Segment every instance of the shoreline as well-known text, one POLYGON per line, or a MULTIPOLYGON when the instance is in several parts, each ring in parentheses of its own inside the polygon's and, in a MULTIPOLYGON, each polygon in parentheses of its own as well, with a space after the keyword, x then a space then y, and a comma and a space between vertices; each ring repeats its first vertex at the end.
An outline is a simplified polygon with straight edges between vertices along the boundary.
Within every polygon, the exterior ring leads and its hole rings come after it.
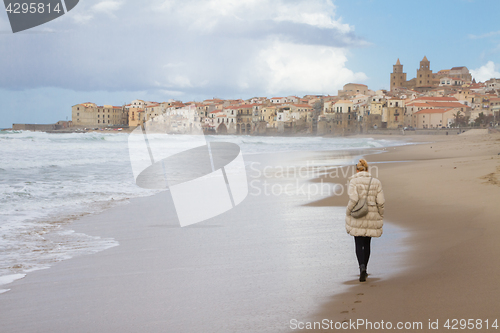
MULTIPOLYGON (((451 128, 429 129, 422 129, 404 130, 400 128, 396 129, 368 129, 366 133, 358 132, 352 134, 348 133, 334 134, 335 133, 321 134, 309 133, 305 132, 289 133, 269 132, 271 133, 254 133, 247 135, 254 137, 313 137, 336 138, 358 138, 376 136, 386 136, 390 138, 398 137, 403 138, 414 138, 424 136, 440 137, 441 136, 449 136, 453 137, 469 131, 479 131, 491 134, 500 132, 499 128, 491 127, 484 128, 480 127, 467 127, 465 128, 451 128)), ((129 134, 137 127, 130 127, 126 126, 118 127, 113 127, 98 129, 94 129, 82 127, 72 127, 54 130, 28 130, 8 128, 0 129, 0 132, 5 131, 11 131, 40 132, 52 134, 96 133, 124 133, 129 134)), ((210 136, 222 136, 226 135, 233 136, 240 136, 245 134, 225 134, 208 132, 203 135, 210 136)), ((191 135, 187 133, 167 133, 170 135, 191 135)))
MULTIPOLYGON (((439 320, 441 326, 449 319, 466 319, 470 318, 493 321, 498 318, 497 296, 499 289, 496 280, 500 273, 500 268, 493 254, 500 251, 498 216, 495 211, 500 192, 500 134, 486 134, 485 135, 452 137, 419 137, 420 144, 386 148, 384 154, 373 154, 366 157, 368 163, 387 162, 392 163, 377 163, 379 178, 382 182, 386 199, 386 213, 384 219, 408 229, 411 235, 406 244, 411 248, 402 272, 388 278, 375 274, 368 277, 367 282, 345 281, 353 286, 346 292, 332 296, 331 300, 321 305, 320 310, 309 318, 301 318, 305 322, 316 322, 327 319, 339 322, 361 319, 373 322, 422 322, 425 329, 429 320, 439 320)), ((344 206, 348 200, 346 194, 309 203, 309 206, 344 206)), ((372 251, 371 258, 377 257, 377 251, 372 251)))
MULTIPOLYGON (((409 308, 399 298, 405 294, 391 294, 393 285, 405 290, 407 275, 413 275, 412 284, 420 283, 418 276, 430 281, 426 274, 439 272, 436 267, 426 268, 430 256, 433 264, 439 259, 435 254, 470 239, 468 232, 456 239, 447 239, 441 247, 424 244, 430 233, 434 241, 438 236, 432 235, 428 220, 424 227, 406 219, 405 212, 395 208, 404 197, 395 190, 410 169, 419 177, 428 177, 436 158, 448 171, 455 162, 460 172, 466 163, 456 159, 483 158, 487 152, 490 158, 479 171, 489 170, 500 161, 500 156, 490 156, 494 149, 500 151, 500 135, 481 150, 464 151, 463 144, 475 146, 484 142, 484 137, 421 137, 421 144, 356 150, 386 153, 368 155, 368 162, 392 162, 377 164, 387 200, 386 219, 391 224, 400 225, 411 233, 406 245, 413 249, 408 254, 412 265, 400 265, 401 272, 386 277, 375 265, 366 284, 360 285, 351 267, 337 271, 328 263, 336 252, 331 249, 331 205, 344 207, 347 201, 341 197, 330 197, 299 205, 309 211, 289 209, 301 198, 287 199, 280 203, 272 198, 252 200, 223 217, 186 228, 179 228, 176 217, 172 215, 172 203, 166 193, 132 199, 124 211, 113 207, 93 216, 87 216, 71 224, 71 229, 90 235, 114 238, 121 245, 93 255, 80 256, 58 263, 49 269, 36 271, 6 287, 13 290, 2 294, 5 325, 15 331, 39 331, 38 324, 52 331, 82 331, 89 324, 97 328, 107 327, 110 332, 127 330, 125 324, 135 329, 163 330, 173 325, 183 332, 186 317, 170 318, 176 311, 197 309, 192 315, 224 323, 221 317, 210 318, 210 309, 195 306, 205 295, 214 304, 230 309, 229 304, 246 300, 250 289, 259 301, 242 313, 231 309, 238 319, 221 327, 244 327, 252 331, 285 331, 290 325, 269 308, 267 315, 258 311, 268 306, 273 298, 280 297, 279 307, 289 307, 289 319, 298 316, 286 302, 303 304, 301 314, 311 314, 306 318, 296 318, 303 321, 327 318, 340 321, 356 318, 387 320, 385 316, 371 310, 398 312, 390 308, 396 306, 401 311, 409 308), (232 239, 248 231, 260 245, 273 251, 262 255, 261 261, 251 261, 249 267, 236 265, 239 261, 253 260, 253 250, 244 238, 232 239), (349 290, 342 292, 327 290, 322 294, 317 294, 332 282, 331 273, 337 274, 349 290), (216 238, 224 234, 215 247, 207 247, 207 233, 216 238), (205 278, 191 286, 186 279, 193 273, 205 278), (166 288, 171 275, 185 278, 172 281, 178 290, 166 288), (228 288, 236 293, 228 299, 219 292, 228 288), (157 208, 146 213, 140 208, 156 203, 157 208), (187 243, 181 243, 180 235, 194 237, 187 243), (274 330, 262 324, 264 319, 275 324, 274 330), (393 298, 389 302, 384 299, 388 289, 393 298), (186 297, 194 304, 175 302, 186 297), (205 253, 208 263, 195 257, 205 253), (102 318, 102 310, 110 314, 110 319, 102 318), (309 247, 304 247, 304 238, 312 242, 309 247), (294 226, 288 223, 287 219, 297 219, 294 226), (176 257, 182 253, 191 254, 181 259, 176 257), (284 247, 274 248, 276 241, 284 247), (225 270, 225 276, 218 273, 219 269, 225 270), (268 290, 263 295, 259 286, 268 290), (21 326, 14 326, 31 318, 21 326), (322 303, 319 311, 312 313, 322 303), (272 257, 281 258, 277 263, 272 257), (184 289, 189 285, 195 290, 184 289), (77 318, 79 312, 86 315, 77 318)), ((304 151, 299 154, 291 152, 280 162, 302 161, 302 157, 318 162, 333 159, 336 151, 304 151)), ((486 173, 488 184, 477 184, 498 192, 495 171, 486 173)), ((424 213, 421 208, 430 204, 412 198, 414 217, 424 213)), ((344 248, 354 256, 353 240, 342 235, 344 248)), ((471 216, 470 209, 464 208, 452 215, 457 219, 471 216)), ((384 262, 376 248, 372 253, 372 262, 384 262)), ((416 142, 407 138, 368 136, 374 138, 416 142)), ((408 185, 426 185, 421 179, 408 185)), ((411 320, 404 310, 400 318, 411 320)), ((439 207, 431 207, 432 212, 439 213, 439 207)), ((468 227, 462 220, 459 226, 468 227)), ((440 232, 447 226, 440 224, 440 232)), ((423 303, 431 301, 428 295, 423 303)))
MULTIPOLYGON (((47 227, 43 226, 43 236, 48 232, 53 233, 57 232, 61 230, 71 231, 73 222, 86 215, 96 215, 117 205, 121 205, 130 198, 141 197, 149 197, 154 196, 154 193, 148 194, 141 193, 123 198, 100 201, 86 204, 88 206, 86 211, 81 206, 77 209, 73 209, 59 215, 53 213, 34 218, 26 222, 36 224, 47 225, 47 227)), ((9 271, 1 276, 13 276, 16 274, 22 274, 26 273, 24 268, 28 266, 30 272, 34 270, 52 266, 62 259, 57 259, 42 263, 33 258, 26 262, 23 262, 23 265, 17 265, 5 266, 9 271)), ((317 151, 297 151, 281 152, 280 154, 288 159, 293 159, 294 155, 307 156, 306 159, 314 160, 314 156, 323 156, 326 150, 319 150, 317 151)), ((33 242, 38 241, 35 245, 31 244, 32 248, 34 246, 44 247, 41 250, 37 248, 35 253, 46 255, 45 254, 52 251, 46 244, 50 242, 44 241, 43 237, 36 238, 33 242)), ((356 148, 340 149, 336 151, 342 155, 348 154, 352 154, 352 151, 361 152, 373 148, 356 148)), ((3 283, 0 287, 8 289, 9 285, 3 283)), ((57 247, 57 242, 54 242, 52 248, 57 247)), ((256 153, 264 155, 271 153, 256 153)), ((111 133, 111 135, 117 135, 117 133, 111 133)), ((37 234, 36 230, 32 233, 37 234)), ((60 253, 61 257, 64 253, 60 253)))
MULTIPOLYGON (((30 332, 43 331, 62 332, 97 331, 118 332, 134 330, 191 332, 195 330, 215 332, 228 331, 269 332, 286 331, 289 316, 295 312, 308 313, 315 301, 334 285, 338 285, 337 292, 344 289, 339 280, 343 267, 331 262, 328 254, 343 256, 345 237, 331 245, 332 225, 330 219, 325 219, 328 209, 314 209, 300 206, 308 200, 305 195, 288 197, 260 196, 250 197, 231 211, 205 222, 180 229, 169 192, 162 192, 152 196, 134 198, 125 206, 111 208, 97 214, 87 215, 72 223, 69 227, 79 233, 113 239, 121 245, 90 255, 79 256, 59 262, 48 269, 35 271, 5 287, 12 290, 1 295, 0 312, 4 328, 11 332, 30 332)), ((305 151, 274 154, 265 154, 262 166, 286 164, 305 168, 305 160, 318 161, 329 153, 305 151)), ((282 179, 271 177, 270 182, 285 185, 290 183, 289 175, 282 179)), ((352 156, 353 152, 339 150, 337 155, 352 156)))

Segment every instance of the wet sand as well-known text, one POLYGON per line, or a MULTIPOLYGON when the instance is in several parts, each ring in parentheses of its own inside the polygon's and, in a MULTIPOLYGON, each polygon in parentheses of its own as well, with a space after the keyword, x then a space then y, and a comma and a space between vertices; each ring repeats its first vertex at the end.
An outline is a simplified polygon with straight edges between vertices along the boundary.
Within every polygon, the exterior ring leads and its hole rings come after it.
MULTIPOLYGON (((500 223, 498 210, 500 199, 500 134, 488 135, 464 135, 453 137, 439 136, 415 137, 411 139, 427 143, 386 149, 387 153, 367 156, 368 162, 378 167, 379 178, 382 182, 386 199, 385 220, 393 222, 408 229, 411 235, 406 244, 411 247, 410 254, 402 264, 404 272, 392 277, 374 267, 374 262, 367 265, 370 275, 365 283, 358 282, 356 278, 346 279, 344 283, 352 287, 340 295, 331 295, 330 300, 323 303, 319 311, 309 318, 303 318, 304 322, 316 322, 327 319, 337 322, 363 320, 374 322, 422 322, 424 331, 428 329, 429 320, 438 322, 440 331, 446 330, 443 326, 448 319, 466 319, 483 320, 483 330, 487 318, 490 324, 499 318, 500 276, 500 223), (395 163, 373 163, 383 161, 395 161, 395 163)), ((346 194, 312 202, 310 206, 345 206, 347 198, 346 194)), ((372 250, 371 261, 380 254, 372 250)), ((373 240, 372 244, 379 242, 381 238, 373 240)), ((368 329, 362 326, 361 331, 368 329)))

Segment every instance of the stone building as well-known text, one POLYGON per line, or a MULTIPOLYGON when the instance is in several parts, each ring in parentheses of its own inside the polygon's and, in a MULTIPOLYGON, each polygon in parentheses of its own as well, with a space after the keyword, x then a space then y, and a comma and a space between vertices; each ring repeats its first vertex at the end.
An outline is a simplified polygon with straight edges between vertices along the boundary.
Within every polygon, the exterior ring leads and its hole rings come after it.
POLYGON ((382 115, 378 114, 370 114, 363 117, 362 126, 362 132, 367 132, 368 130, 381 128, 382 126, 382 115))
POLYGON ((135 108, 131 108, 128 112, 129 119, 128 120, 129 127, 133 128, 138 126, 142 126, 146 120, 146 116, 144 110, 145 109, 135 108))
POLYGON ((333 112, 336 113, 350 113, 352 110, 353 112, 353 102, 350 100, 338 100, 333 106, 333 112))
POLYGON ((406 73, 403 72, 403 64, 402 66, 398 57, 396 64, 393 67, 393 72, 391 73, 390 86, 390 90, 392 91, 396 89, 396 88, 400 88, 405 87, 407 80, 406 73))
POLYGON ((107 105, 102 106, 98 106, 94 103, 83 103, 72 106, 72 118, 73 126, 82 127, 107 127, 128 126, 128 111, 123 107, 107 105))
POLYGON ((438 71, 437 73, 433 73, 430 67, 430 62, 425 55, 424 57, 420 62, 416 77, 410 80, 407 80, 406 75, 403 71, 403 66, 398 59, 395 65, 393 65, 393 71, 390 75, 390 90, 392 91, 403 88, 409 89, 413 89, 419 92, 427 92, 440 85, 447 85, 446 80, 444 82, 440 79, 449 78, 450 84, 452 79, 457 79, 463 83, 469 83, 472 81, 472 77, 466 66, 454 67, 449 70, 447 69, 438 71))
POLYGON ((359 95, 357 94, 367 95, 369 94, 369 90, 367 86, 363 84, 350 83, 343 85, 343 90, 339 90, 338 92, 338 96, 346 96, 344 95, 350 96, 359 95))
POLYGON ((384 105, 385 107, 386 105, 386 101, 385 96, 381 95, 376 95, 378 96, 373 96, 370 101, 369 112, 369 114, 377 114, 382 115, 384 105))
POLYGON ((360 124, 358 121, 358 117, 357 113, 352 110, 348 112, 343 110, 341 112, 339 107, 339 111, 336 108, 334 112, 326 113, 320 116, 317 125, 317 134, 320 135, 330 134, 342 136, 347 135, 351 135, 359 133, 360 129, 360 124))
POLYGON ((448 121, 450 113, 448 110, 454 110, 455 113, 459 111, 466 116, 470 116, 471 107, 461 103, 455 97, 430 97, 426 96, 415 99, 406 104, 405 115, 405 126, 410 126, 420 128, 439 128, 439 123, 431 122, 431 118, 442 120, 441 125, 445 127, 450 125, 448 121), (428 115, 426 112, 431 109, 447 110, 443 117, 445 111, 439 112, 429 111, 433 116, 428 115), (417 112, 421 116, 416 117, 417 112))
POLYGON ((417 70, 416 84, 416 88, 432 88, 433 86, 433 74, 431 69, 430 68, 430 61, 424 55, 424 58, 420 62, 420 66, 417 70))
POLYGON ((239 134, 244 134, 248 135, 252 133, 252 121, 254 112, 253 108, 255 104, 243 104, 245 105, 240 105, 237 111, 236 122, 237 120, 236 129, 236 133, 239 134))
POLYGON ((401 99, 391 99, 386 102, 386 107, 383 108, 382 121, 382 127, 384 128, 393 129, 402 128, 404 124, 404 119, 405 101, 401 99))
POLYGON ((440 81, 439 86, 446 87, 450 87, 461 88, 464 83, 463 79, 458 78, 454 77, 450 77, 446 76, 439 79, 440 81))
POLYGON ((260 111, 260 116, 259 120, 261 121, 265 121, 267 124, 267 128, 276 128, 276 119, 277 107, 275 106, 264 106, 260 111))
POLYGON ((424 109, 413 114, 415 127, 418 129, 436 129, 449 127, 453 122, 455 118, 457 113, 460 112, 459 108, 436 108, 432 109, 424 109))
MULTIPOLYGON (((153 103, 155 104, 151 104, 144 108, 145 114, 145 120, 148 121, 164 113, 164 110, 167 108, 163 107, 160 103, 153 103)), ((129 113, 130 111, 132 109, 129 109, 129 113)))
POLYGON ((459 67, 454 67, 449 71, 448 76, 452 78, 455 78, 460 79, 464 82, 470 83, 472 80, 472 76, 466 66, 461 66, 459 67))

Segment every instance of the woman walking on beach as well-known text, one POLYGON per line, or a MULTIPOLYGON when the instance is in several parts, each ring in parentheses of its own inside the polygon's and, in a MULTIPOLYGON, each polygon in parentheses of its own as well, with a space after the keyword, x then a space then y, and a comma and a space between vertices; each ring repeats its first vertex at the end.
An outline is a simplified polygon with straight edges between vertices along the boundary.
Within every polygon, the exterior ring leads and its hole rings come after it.
POLYGON ((356 172, 353 176, 349 178, 349 190, 348 188, 349 201, 346 211, 346 229, 347 233, 354 237, 355 241, 356 254, 360 270, 360 282, 366 281, 367 274, 366 270, 370 255, 370 245, 372 237, 380 237, 382 233, 384 209, 384 205, 385 201, 381 182, 372 176, 368 171, 368 163, 362 158, 356 166, 356 172))

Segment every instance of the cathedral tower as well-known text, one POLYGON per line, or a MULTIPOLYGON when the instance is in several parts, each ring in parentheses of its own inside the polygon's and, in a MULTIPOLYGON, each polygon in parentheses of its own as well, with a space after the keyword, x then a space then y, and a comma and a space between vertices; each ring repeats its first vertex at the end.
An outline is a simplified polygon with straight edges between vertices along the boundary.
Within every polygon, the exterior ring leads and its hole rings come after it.
POLYGON ((393 67, 393 73, 391 73, 390 84, 390 89, 391 91, 395 89, 396 88, 402 87, 405 85, 406 81, 406 73, 403 73, 403 66, 400 62, 399 58, 398 58, 396 63, 393 67))
POLYGON ((420 67, 417 71, 416 83, 416 87, 429 87, 433 85, 433 76, 432 71, 430 68, 430 62, 425 55, 423 59, 420 63, 420 67))

